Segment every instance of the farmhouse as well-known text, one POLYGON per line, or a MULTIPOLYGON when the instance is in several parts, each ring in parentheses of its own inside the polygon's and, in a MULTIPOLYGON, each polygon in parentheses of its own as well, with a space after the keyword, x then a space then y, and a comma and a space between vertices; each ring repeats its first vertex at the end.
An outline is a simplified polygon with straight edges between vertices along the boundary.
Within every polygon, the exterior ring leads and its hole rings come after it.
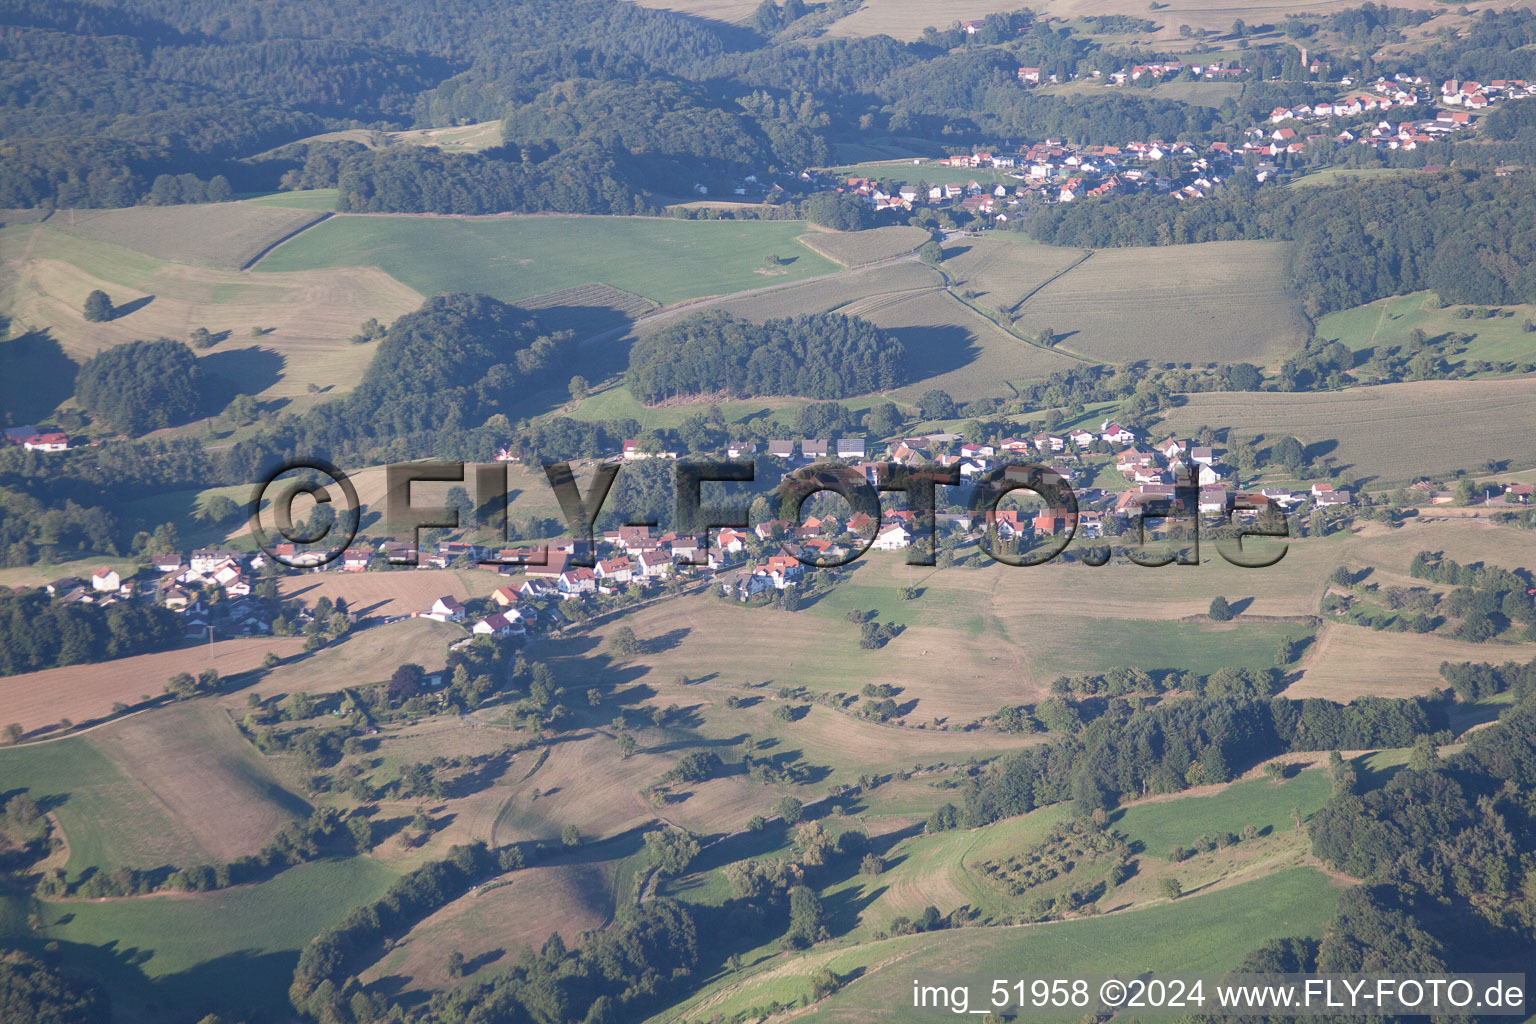
POLYGON ((901 549, 910 546, 912 539, 912 534, 906 527, 899 523, 892 523, 882 527, 872 543, 873 548, 886 551, 901 549))

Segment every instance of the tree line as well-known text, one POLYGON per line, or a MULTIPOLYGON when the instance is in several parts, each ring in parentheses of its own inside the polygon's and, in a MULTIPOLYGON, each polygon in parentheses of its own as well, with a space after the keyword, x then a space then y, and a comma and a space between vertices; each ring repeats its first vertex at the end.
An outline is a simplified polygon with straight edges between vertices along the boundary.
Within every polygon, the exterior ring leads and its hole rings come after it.
POLYGON ((1124 799, 1150 794, 1177 792, 1192 785, 1225 782, 1252 765, 1291 750, 1357 749, 1410 745, 1416 737, 1444 730, 1447 722, 1444 701, 1424 698, 1405 699, 1363 698, 1344 706, 1321 699, 1292 700, 1276 697, 1267 700, 1225 694, 1184 699, 1136 711, 1125 699, 1110 700, 1105 711, 1077 734, 1007 755, 968 783, 960 808, 950 808, 946 819, 967 828, 1071 799, 1082 812, 1113 806, 1124 799))
POLYGON ((80 603, 66 604, 52 601, 42 589, 29 592, 0 596, 0 675, 10 675, 69 665, 96 662, 167 649, 180 642, 183 631, 179 617, 162 607, 136 602, 116 602, 106 605, 80 603))

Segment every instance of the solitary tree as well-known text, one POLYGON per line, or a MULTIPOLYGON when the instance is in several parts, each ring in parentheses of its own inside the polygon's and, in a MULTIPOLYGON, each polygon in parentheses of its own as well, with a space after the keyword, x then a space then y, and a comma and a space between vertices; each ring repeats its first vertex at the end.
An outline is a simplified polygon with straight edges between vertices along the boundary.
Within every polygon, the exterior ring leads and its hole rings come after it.
POLYGON ((13 722, 6 726, 4 732, 5 738, 7 743, 12 744, 18 743, 24 734, 24 728, 18 723, 13 722))
POLYGON ((109 297, 103 290, 93 290, 85 299, 83 310, 84 318, 90 322, 104 322, 109 321, 113 318, 114 307, 109 297))
POLYGON ((445 966, 446 973, 451 978, 458 978, 463 976, 465 964, 465 958, 459 950, 453 950, 448 955, 445 966))
POLYGON ((1183 892, 1181 883, 1175 878, 1169 877, 1165 877, 1159 881, 1159 889, 1162 895, 1171 900, 1175 900, 1179 898, 1183 892))
POLYGON ((589 383, 586 378, 580 375, 575 375, 570 379, 569 386, 569 392, 572 400, 579 401, 583 399, 588 395, 589 383))
POLYGON ((616 630, 610 641, 610 648, 617 657, 628 658, 638 655, 641 649, 639 641, 633 629, 626 625, 616 630))
POLYGON ((561 834, 561 840, 563 844, 568 847, 572 847, 579 846, 581 842, 581 836, 578 829, 573 824, 568 824, 563 827, 561 834))
POLYGON ((1208 614, 1213 621, 1224 622, 1233 619, 1233 613, 1229 604, 1224 596, 1218 595, 1210 603, 1208 614))

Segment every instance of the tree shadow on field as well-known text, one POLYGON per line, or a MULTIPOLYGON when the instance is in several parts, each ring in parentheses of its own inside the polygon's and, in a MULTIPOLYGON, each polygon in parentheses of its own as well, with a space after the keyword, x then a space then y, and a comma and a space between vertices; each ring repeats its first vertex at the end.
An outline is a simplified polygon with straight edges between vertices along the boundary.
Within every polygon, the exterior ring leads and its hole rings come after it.
POLYGON ((155 299, 155 295, 147 295, 113 307, 111 319, 117 320, 129 315, 145 307, 155 299))
POLYGON ((57 340, 45 329, 28 332, 0 344, 0 415, 8 426, 19 426, 46 419, 58 405, 74 394, 78 366, 63 351, 57 340))
POLYGON ((903 344, 908 378, 911 383, 957 370, 975 360, 981 351, 975 337, 965 328, 952 325, 890 327, 889 332, 903 344))
POLYGON ((205 411, 220 412, 238 395, 254 395, 276 384, 281 377, 286 361, 279 353, 266 349, 250 346, 245 348, 200 357, 200 364, 204 378, 202 390, 205 411))
POLYGON ((681 642, 691 631, 689 627, 681 627, 642 641, 643 650, 645 654, 652 655, 672 650, 679 646, 681 642))

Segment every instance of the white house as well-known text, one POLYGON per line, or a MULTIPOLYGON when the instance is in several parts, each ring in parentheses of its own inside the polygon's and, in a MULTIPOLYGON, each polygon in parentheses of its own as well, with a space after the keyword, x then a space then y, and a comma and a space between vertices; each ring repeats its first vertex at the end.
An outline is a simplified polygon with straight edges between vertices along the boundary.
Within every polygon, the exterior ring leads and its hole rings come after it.
POLYGON ((435 600, 430 610, 422 616, 442 622, 455 621, 462 621, 465 611, 462 603, 452 596, 448 595, 435 600))
POLYGON ((1101 436, 1104 441, 1115 444, 1126 445, 1133 443, 1136 439, 1136 435, 1131 431, 1116 423, 1106 421, 1102 426, 1101 436))
POLYGON ((93 590, 99 592, 115 592, 120 589, 122 584, 119 573, 108 567, 103 567, 96 570, 92 575, 91 582, 93 590))
POLYGON ((513 610, 510 615, 517 616, 517 621, 503 613, 494 613, 481 620, 472 627, 472 633, 479 635, 489 635, 503 638, 515 634, 521 634, 525 632, 520 620, 521 616, 513 610))
POLYGON ((872 543, 873 548, 886 551, 902 549, 911 545, 912 535, 901 523, 892 523, 882 527, 872 543))

